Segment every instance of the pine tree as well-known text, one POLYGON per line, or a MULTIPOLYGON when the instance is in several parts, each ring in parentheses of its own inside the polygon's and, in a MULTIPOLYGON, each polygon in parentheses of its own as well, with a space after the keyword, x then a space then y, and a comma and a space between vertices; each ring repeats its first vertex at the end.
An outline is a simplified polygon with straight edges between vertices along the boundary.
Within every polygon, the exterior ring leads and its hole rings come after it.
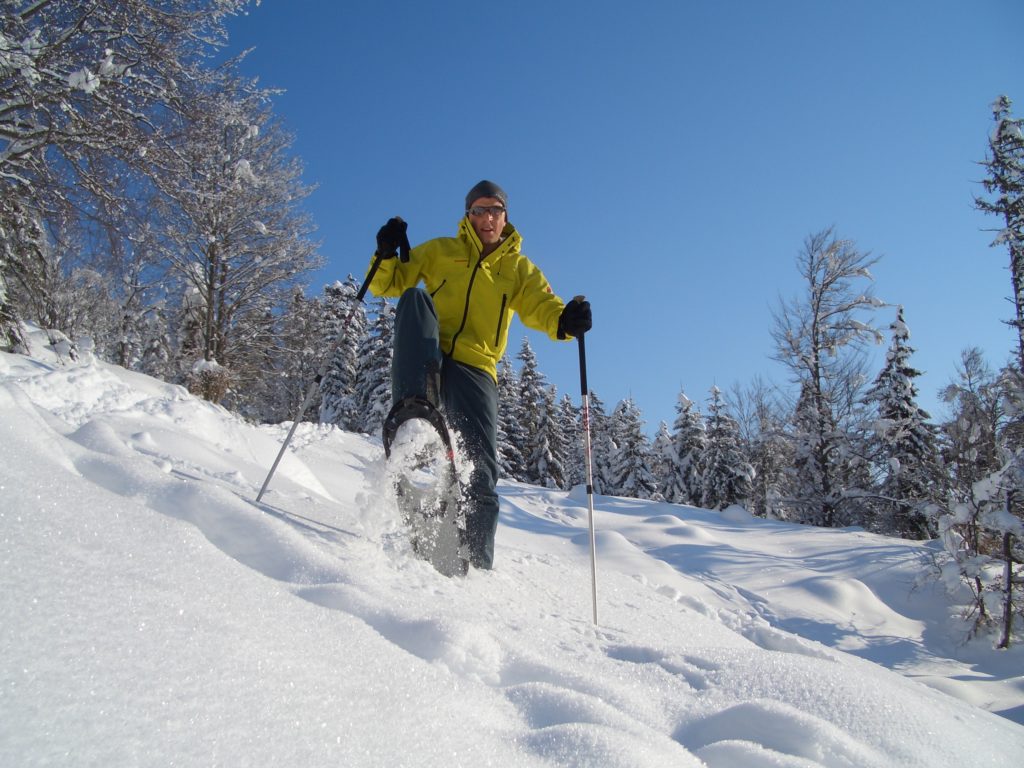
POLYGON ((658 492, 658 481, 650 469, 651 459, 649 442, 643 431, 643 424, 640 412, 631 398, 627 398, 618 404, 611 417, 611 428, 614 442, 617 449, 611 462, 611 493, 632 498, 649 499, 658 492))
POLYGON ((391 365, 393 354, 394 307, 385 299, 381 298, 376 301, 374 308, 375 312, 364 335, 358 350, 353 396, 358 417, 354 429, 371 434, 379 433, 391 406, 391 365))
POLYGON ((703 495, 701 505, 710 509, 724 509, 730 505, 748 503, 752 490, 753 468, 746 459, 740 443, 739 427, 735 419, 730 415, 717 387, 712 387, 707 422, 707 442, 705 450, 702 480, 703 495))
POLYGON ((1015 119, 1010 116, 1012 101, 1004 95, 999 97, 991 107, 995 124, 989 139, 989 155, 983 164, 989 175, 982 183, 992 199, 976 196, 975 203, 978 209, 1001 217, 1004 223, 992 245, 1008 247, 1010 257, 1010 270, 1016 318, 1011 323, 1018 331, 1018 365, 1024 371, 1024 119, 1015 119))
POLYGON ((525 481, 534 484, 541 484, 543 471, 541 463, 545 461, 548 452, 546 428, 544 422, 546 417, 544 392, 546 385, 543 375, 539 372, 537 361, 527 338, 524 337, 520 351, 517 356, 521 363, 519 374, 519 393, 520 417, 526 433, 526 442, 522 449, 525 460, 525 481))
POLYGON ((529 458, 528 464, 536 469, 537 484, 550 488, 562 488, 565 483, 565 457, 566 449, 564 436, 560 428, 556 406, 556 390, 552 385, 543 390, 540 406, 541 421, 538 427, 538 433, 534 441, 534 452, 529 458))
POLYGON ((878 529, 882 532, 915 539, 930 538, 934 532, 929 523, 927 507, 943 498, 943 492, 935 429, 928 421, 930 417, 916 402, 917 390, 914 380, 921 373, 910 365, 909 359, 914 350, 909 344, 909 331, 905 323, 903 307, 899 307, 897 317, 891 326, 892 342, 884 366, 866 397, 866 401, 875 405, 877 417, 874 423, 874 433, 877 446, 875 457, 882 467, 882 478, 879 488, 880 495, 878 529))
POLYGON ((787 513, 782 498, 786 468, 793 463, 792 443, 783 423, 771 405, 763 397, 755 405, 756 432, 746 450, 754 470, 754 477, 750 512, 758 516, 773 519, 786 519, 787 513))
POLYGON ((501 362, 498 372, 498 459, 500 476, 510 480, 525 481, 526 473, 526 463, 522 453, 527 441, 521 414, 521 405, 519 397, 519 377, 507 356, 501 362))
POLYGON ((1024 613, 1024 597, 1014 595, 1014 562, 1024 558, 1024 442, 1024 120, 1011 118, 1012 102, 1004 94, 991 106, 995 125, 989 139, 989 155, 984 164, 989 175, 983 182, 986 190, 994 199, 976 198, 978 209, 1001 217, 1004 224, 992 246, 1006 245, 1010 255, 1010 269, 1015 317, 1011 323, 1017 330, 1016 364, 1009 366, 1003 377, 1008 421, 1000 436, 1002 466, 997 476, 1005 498, 1006 523, 993 526, 1000 536, 1005 567, 1003 577, 1004 607, 1002 647, 1008 647, 1014 613, 1024 613))
POLYGON ((670 486, 675 478, 678 459, 668 426, 665 422, 661 421, 651 446, 651 470, 658 483, 657 493, 652 497, 658 500, 665 500, 670 486))
POLYGON ((557 417, 565 440, 566 449, 565 458, 565 477, 564 486, 566 490, 586 483, 585 437, 581 428, 581 409, 575 406, 571 398, 567 395, 563 395, 559 408, 557 417))
POLYGON ((325 287, 323 300, 324 326, 322 337, 317 346, 321 355, 333 348, 334 352, 327 364, 327 370, 320 387, 319 421, 355 431, 361 428, 362 415, 358 409, 355 397, 356 377, 359 366, 359 347, 367 333, 367 320, 365 306, 355 300, 358 290, 354 277, 350 274, 344 283, 336 282, 325 287))
POLYGON ((706 445, 706 428, 703 416, 684 392, 680 391, 676 406, 676 418, 673 425, 672 439, 676 460, 673 473, 665 493, 666 499, 674 503, 698 506, 703 498, 702 478, 706 445))
MULTIPOLYGON (((595 391, 591 390, 589 400, 593 484, 595 493, 604 494, 612 493, 613 481, 612 463, 617 450, 609 417, 605 410, 603 402, 595 391)), ((580 433, 583 434, 584 426, 580 423, 580 433)), ((580 418, 584 416, 581 411, 580 418)))

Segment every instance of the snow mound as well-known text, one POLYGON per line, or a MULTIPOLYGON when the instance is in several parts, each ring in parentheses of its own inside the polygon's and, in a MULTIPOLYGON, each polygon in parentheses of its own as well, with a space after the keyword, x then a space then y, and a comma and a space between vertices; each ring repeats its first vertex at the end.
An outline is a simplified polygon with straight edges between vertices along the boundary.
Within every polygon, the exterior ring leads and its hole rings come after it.
POLYGON ((912 766, 1016 765, 1024 747, 1019 649, 1000 654, 983 644, 957 645, 959 626, 939 590, 913 589, 928 547, 854 531, 823 531, 670 504, 596 496, 599 626, 592 623, 587 496, 502 482, 496 570, 448 580, 414 557, 382 492, 382 449, 377 439, 303 423, 261 505, 253 501, 288 425, 255 427, 182 390, 50 345, 34 356, 0 354, 0 558, 5 582, 0 594, 0 764, 109 765, 223 764, 290 765, 912 766))

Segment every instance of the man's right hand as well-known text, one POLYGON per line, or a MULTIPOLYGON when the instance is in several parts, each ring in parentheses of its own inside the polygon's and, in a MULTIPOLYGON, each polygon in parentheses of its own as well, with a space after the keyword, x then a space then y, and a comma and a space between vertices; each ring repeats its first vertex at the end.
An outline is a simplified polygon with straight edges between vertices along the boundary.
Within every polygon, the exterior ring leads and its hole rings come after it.
POLYGON ((407 234, 407 223, 399 217, 393 217, 379 230, 376 237, 377 245, 376 254, 384 259, 393 258, 400 253, 401 261, 406 262, 409 257, 410 246, 407 234))

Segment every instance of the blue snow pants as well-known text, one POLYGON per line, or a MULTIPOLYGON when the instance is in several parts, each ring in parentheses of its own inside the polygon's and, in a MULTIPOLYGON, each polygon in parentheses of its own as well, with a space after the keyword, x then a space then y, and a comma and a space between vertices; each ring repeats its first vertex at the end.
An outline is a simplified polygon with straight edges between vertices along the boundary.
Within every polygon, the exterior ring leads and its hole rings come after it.
POLYGON ((460 438, 465 453, 474 466, 464 495, 470 563, 475 567, 488 570, 493 566, 494 543, 499 511, 498 497, 495 489, 498 478, 497 443, 497 417, 498 395, 496 384, 488 372, 458 362, 443 354, 440 347, 437 313, 429 293, 421 288, 411 288, 404 292, 398 303, 395 318, 394 352, 392 366, 392 404, 411 396, 427 397, 440 407, 451 431, 460 438))

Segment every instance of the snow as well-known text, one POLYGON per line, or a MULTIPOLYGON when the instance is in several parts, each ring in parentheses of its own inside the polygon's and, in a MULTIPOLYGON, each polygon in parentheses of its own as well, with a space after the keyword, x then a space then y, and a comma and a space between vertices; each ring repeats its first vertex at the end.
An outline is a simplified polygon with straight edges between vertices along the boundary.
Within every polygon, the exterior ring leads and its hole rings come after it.
POLYGON ((253 501, 289 425, 256 427, 175 387, 80 355, 76 362, 52 353, 37 333, 31 357, 0 353, 0 764, 6 765, 687 766, 1017 766, 1024 751, 1024 655, 1019 648, 999 653, 986 640, 963 642, 963 627, 938 584, 920 581, 934 545, 875 536, 858 530, 824 530, 755 519, 737 506, 720 513, 663 503, 599 496, 596 500, 600 626, 592 625, 586 495, 503 482, 495 570, 447 579, 412 557, 380 489, 384 457, 378 438, 303 423, 260 506, 253 501))
POLYGON ((87 68, 83 68, 70 74, 68 78, 69 86, 73 89, 79 89, 90 94, 94 92, 100 85, 100 80, 98 76, 93 73, 87 68))
POLYGON ((235 165, 234 176, 236 180, 244 181, 250 184, 257 184, 258 180, 252 167, 250 162, 245 159, 239 159, 235 165))

